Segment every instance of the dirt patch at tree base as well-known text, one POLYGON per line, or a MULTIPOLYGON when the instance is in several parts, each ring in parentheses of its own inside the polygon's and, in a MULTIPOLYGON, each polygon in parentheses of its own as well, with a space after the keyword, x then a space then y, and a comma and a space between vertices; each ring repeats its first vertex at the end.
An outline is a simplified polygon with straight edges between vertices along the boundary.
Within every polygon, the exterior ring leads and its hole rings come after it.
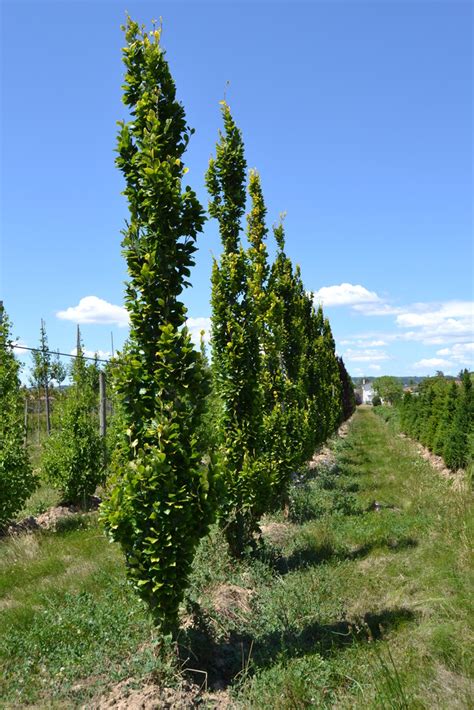
POLYGON ((406 439, 412 442, 420 456, 425 460, 444 478, 450 481, 453 485, 454 490, 465 491, 469 488, 465 471, 461 469, 454 471, 447 467, 442 457, 434 454, 427 448, 417 441, 409 437, 403 433, 399 433, 397 436, 402 439, 406 439))
POLYGON ((222 584, 215 588, 212 594, 212 603, 215 611, 222 616, 236 621, 240 620, 242 616, 248 616, 251 611, 250 600, 255 591, 231 584, 222 584))
POLYGON ((260 529, 261 533, 264 539, 275 545, 281 545, 285 543, 291 531, 289 524, 274 522, 271 522, 260 525, 260 529))
POLYGON ((161 687, 151 682, 139 688, 133 688, 134 680, 129 679, 119 683, 108 693, 97 700, 83 706, 83 710, 147 710, 162 709, 185 710, 193 708, 211 708, 217 710, 230 710, 231 704, 228 694, 224 691, 206 692, 198 685, 186 682, 175 688, 161 687))
POLYGON ((97 511, 102 499, 96 496, 91 496, 85 508, 81 508, 75 505, 66 503, 52 507, 37 516, 29 516, 21 520, 10 523, 3 532, 4 536, 26 533, 30 533, 42 530, 56 530, 66 520, 76 516, 83 516, 97 511))

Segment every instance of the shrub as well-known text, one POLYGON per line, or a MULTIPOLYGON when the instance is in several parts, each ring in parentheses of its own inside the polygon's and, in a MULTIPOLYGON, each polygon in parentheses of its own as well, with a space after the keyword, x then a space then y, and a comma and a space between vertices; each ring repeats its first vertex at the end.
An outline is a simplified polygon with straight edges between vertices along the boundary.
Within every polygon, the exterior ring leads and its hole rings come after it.
POLYGON ((42 473, 45 480, 60 492, 64 500, 85 505, 88 497, 94 493, 98 485, 103 482, 104 475, 103 454, 103 443, 99 434, 97 421, 92 416, 88 395, 80 391, 79 385, 74 385, 60 406, 58 414, 58 428, 45 442, 41 462, 42 473))
POLYGON ((9 320, 0 302, 0 466, 0 526, 4 525, 20 510, 27 499, 37 486, 37 478, 32 472, 24 442, 23 408, 24 404, 20 386, 19 373, 20 366, 14 355, 11 341, 9 320))

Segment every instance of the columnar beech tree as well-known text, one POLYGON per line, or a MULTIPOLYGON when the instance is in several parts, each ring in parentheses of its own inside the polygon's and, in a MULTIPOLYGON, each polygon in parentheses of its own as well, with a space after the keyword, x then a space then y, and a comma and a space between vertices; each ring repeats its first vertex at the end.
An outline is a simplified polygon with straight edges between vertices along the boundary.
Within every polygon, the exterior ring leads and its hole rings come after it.
POLYGON ((299 268, 294 268, 290 259, 285 252, 285 234, 282 220, 273 230, 278 250, 270 272, 268 288, 271 300, 270 321, 271 329, 277 348, 272 367, 273 390, 282 404, 285 434, 281 439, 285 452, 285 461, 282 465, 281 495, 285 497, 290 481, 290 476, 305 460, 308 436, 310 429, 307 410, 307 393, 304 375, 307 344, 305 329, 306 297, 299 268))
POLYGON ((338 357, 337 361, 339 369, 339 375, 341 383, 341 422, 346 420, 354 413, 356 406, 354 387, 350 376, 346 368, 342 357, 338 357))
POLYGON ((442 409, 437 425, 433 443, 433 450, 435 454, 442 456, 448 441, 450 432, 455 414, 458 395, 458 387, 455 381, 452 381, 449 386, 444 398, 442 409))
POLYGON ((216 146, 216 156, 210 160, 205 182, 210 196, 209 214, 218 220, 223 250, 220 260, 214 260, 212 275, 212 365, 215 388, 221 401, 219 446, 226 494, 221 509, 221 521, 232 553, 238 557, 252 541, 252 534, 258 527, 258 520, 265 511, 268 498, 269 478, 261 459, 262 443, 262 405, 260 381, 261 371, 261 358, 258 333, 258 317, 251 293, 248 258, 240 240, 241 221, 245 211, 246 198, 245 185, 246 164, 242 136, 232 117, 229 106, 222 102, 224 129, 216 146))
POLYGON ((24 401, 19 377, 20 365, 14 355, 11 337, 9 319, 0 301, 0 459, 0 527, 4 526, 22 507, 24 503, 36 487, 38 482, 36 477, 33 473, 29 462, 28 453, 24 445, 25 434, 23 421, 24 401))
POLYGON ((196 547, 214 517, 212 475, 202 462, 203 452, 197 436, 207 385, 201 354, 194 349, 185 323, 186 311, 180 297, 190 275, 197 235, 202 229, 204 218, 202 207, 190 187, 181 187, 185 169, 182 159, 192 131, 187 125, 183 106, 177 101, 175 85, 160 42, 160 31, 156 29, 148 33, 129 18, 125 29, 126 45, 122 53, 126 69, 123 101, 130 111, 131 121, 120 123, 117 164, 125 177, 130 216, 122 244, 130 278, 126 290, 126 305, 130 318, 130 338, 120 358, 115 385, 121 401, 125 432, 121 455, 117 455, 110 496, 104 507, 103 516, 112 539, 120 542, 125 553, 128 576, 143 599, 148 603, 156 621, 164 632, 176 632, 179 604, 183 597, 196 547))

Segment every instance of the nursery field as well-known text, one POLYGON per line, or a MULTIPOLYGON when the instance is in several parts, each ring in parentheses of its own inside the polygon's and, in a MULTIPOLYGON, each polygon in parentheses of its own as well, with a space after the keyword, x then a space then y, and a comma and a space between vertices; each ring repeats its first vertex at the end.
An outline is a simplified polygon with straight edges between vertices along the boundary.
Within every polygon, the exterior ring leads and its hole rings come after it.
POLYGON ((200 543, 180 620, 179 650, 156 633, 147 610, 126 581, 123 558, 117 545, 108 542, 94 512, 69 518, 57 531, 4 537, 0 542, 0 687, 1 707, 154 707, 162 701, 163 707, 308 708, 472 708, 472 607, 470 603, 470 492, 442 477, 418 453, 415 445, 367 408, 360 407, 350 422, 346 436, 334 440, 316 457, 304 476, 292 485, 288 516, 267 517, 262 524, 263 541, 256 551, 239 561, 230 559, 223 537, 216 528, 200 543))

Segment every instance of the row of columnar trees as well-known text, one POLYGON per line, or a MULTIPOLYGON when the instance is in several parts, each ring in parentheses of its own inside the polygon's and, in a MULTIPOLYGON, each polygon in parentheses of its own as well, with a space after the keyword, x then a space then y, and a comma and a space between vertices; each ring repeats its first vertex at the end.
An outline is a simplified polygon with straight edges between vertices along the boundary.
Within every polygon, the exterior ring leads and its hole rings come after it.
MULTIPOLYGON (((186 171, 182 159, 191 134, 161 46, 159 29, 147 33, 129 18, 126 28, 124 104, 129 108, 130 120, 120 124, 117 164, 125 178, 130 217, 122 243, 130 277, 125 298, 130 317, 130 335, 123 352, 112 368, 117 406, 115 425, 117 436, 107 497, 101 515, 111 538, 121 544, 125 554, 128 577, 151 610, 162 631, 177 631, 178 613, 197 545, 217 517, 233 554, 238 557, 255 545, 262 514, 286 507, 291 476, 354 409, 353 389, 342 360, 337 358, 329 323, 304 287, 299 268, 294 267, 285 250, 285 235, 282 221, 272 229, 278 250, 272 264, 268 258, 266 211, 259 174, 251 170, 248 180, 243 141, 226 102, 222 106, 224 126, 206 175, 210 216, 218 220, 223 250, 212 271, 212 363, 209 369, 204 353, 195 350, 187 329, 182 290, 188 285, 197 239, 206 217, 193 189, 181 185, 186 171), (203 436, 203 416, 211 400, 215 437, 203 436), (250 202, 245 231, 243 223, 248 193, 250 202)), ((47 479, 58 484, 66 497, 84 499, 103 478, 103 448, 91 421, 94 393, 80 347, 72 372, 73 385, 62 410, 60 426, 46 444, 42 468, 47 479)), ((11 417, 2 416, 0 482, 13 486, 13 495, 0 496, 0 524, 15 512, 8 503, 15 494, 20 506, 36 484, 23 446, 18 370, 10 342, 8 320, 0 312, 0 387, 11 417)), ((37 380, 47 388, 49 381, 41 360, 37 380)))
POLYGON ((198 235, 206 218, 193 190, 181 184, 186 171, 182 159, 191 134, 160 44, 160 30, 147 33, 129 18, 126 29, 124 102, 130 111, 130 120, 120 125, 117 163, 125 178, 130 219, 122 241, 130 278, 126 292, 126 305, 130 315, 130 336, 116 371, 115 386, 122 405, 123 435, 117 448, 109 497, 101 513, 111 538, 122 543, 129 577, 164 631, 174 631, 196 547, 217 516, 224 530, 231 550, 238 557, 253 544, 261 515, 286 504, 291 475, 354 408, 343 362, 337 360, 330 325, 303 286, 300 272, 286 256, 283 223, 273 228, 278 250, 274 263, 269 262, 266 246, 266 212, 259 175, 251 170, 248 185, 250 209, 247 219, 247 245, 241 241, 247 197, 246 166, 242 137, 225 102, 222 107, 224 127, 206 176, 210 215, 218 220, 223 249, 220 259, 214 262, 212 277, 212 361, 210 378, 203 355, 194 349, 185 323, 186 313, 181 294, 188 282, 198 235), (204 404, 212 387, 217 435, 210 450, 206 450, 200 433, 204 404))
POLYGON ((461 374, 461 383, 440 376, 427 378, 419 385, 419 391, 415 396, 410 393, 405 394, 400 405, 401 426, 404 432, 418 440, 437 455, 442 456, 447 466, 454 470, 465 467, 472 458, 474 450, 474 401, 471 376, 465 369, 461 374))

